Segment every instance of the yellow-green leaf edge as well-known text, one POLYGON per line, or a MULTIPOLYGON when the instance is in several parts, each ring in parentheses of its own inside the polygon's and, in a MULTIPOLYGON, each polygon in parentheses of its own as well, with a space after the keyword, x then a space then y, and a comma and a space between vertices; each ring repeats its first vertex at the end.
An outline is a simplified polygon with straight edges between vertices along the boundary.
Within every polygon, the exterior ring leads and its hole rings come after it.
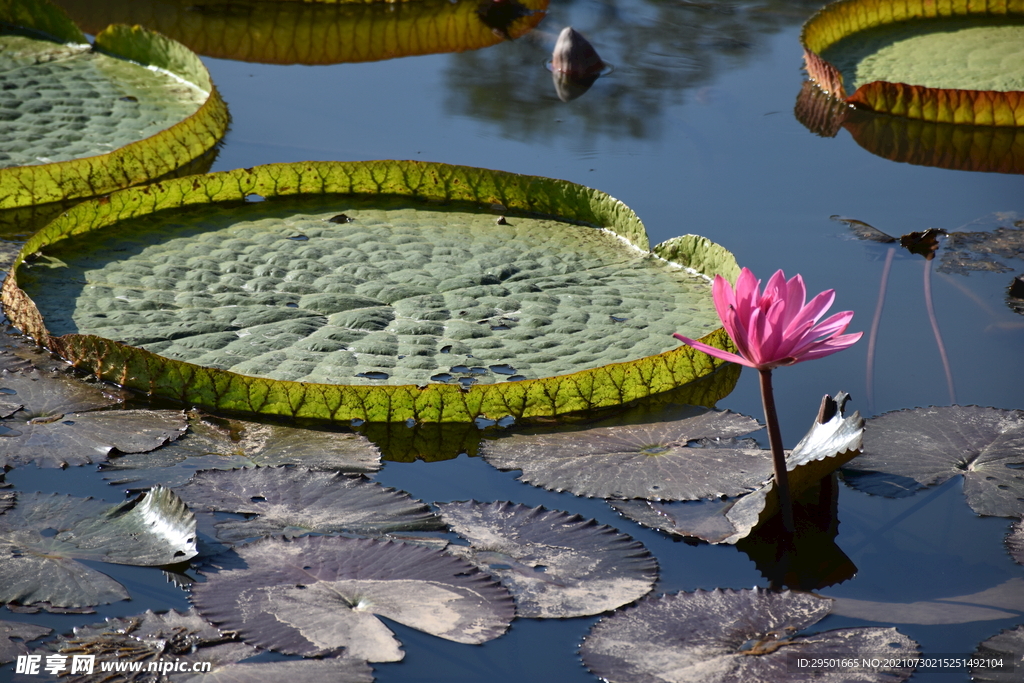
MULTIPOLYGON (((674 401, 712 405, 731 391, 736 374, 715 372, 726 363, 686 346, 630 362, 613 364, 568 375, 469 387, 443 384, 389 386, 335 385, 283 381, 252 377, 163 358, 153 353, 93 335, 72 334, 51 337, 35 304, 17 285, 17 270, 26 257, 61 239, 103 228, 120 220, 187 205, 243 200, 250 194, 268 199, 299 194, 364 194, 399 195, 440 202, 466 201, 553 216, 609 229, 643 250, 649 249, 645 228, 633 211, 623 203, 599 191, 565 181, 475 168, 411 161, 374 161, 370 162, 311 162, 271 165, 175 179, 124 190, 73 207, 30 238, 17 257, 1 291, 5 314, 26 334, 73 364, 102 378, 129 388, 215 410, 340 421, 392 422, 396 421, 453 422, 510 416, 518 418, 549 417, 586 410, 616 406, 671 391, 674 401), (724 379, 709 388, 706 382, 694 382, 713 374, 724 379), (693 396, 687 396, 685 388, 693 382, 693 396)), ((735 281, 739 269, 730 252, 703 237, 687 236, 656 247, 655 254, 672 256, 676 263, 735 281)), ((733 348, 723 329, 703 337, 704 342, 723 348, 733 348)))
MULTIPOLYGON (((110 55, 168 71, 209 93, 207 100, 194 114, 149 138, 131 143, 106 154, 53 163, 0 169, 0 209, 19 207, 96 196, 159 178, 203 155, 213 148, 226 133, 229 119, 227 108, 213 84, 209 73, 197 55, 176 41, 137 26, 114 25, 108 27, 96 36, 93 48, 110 55)), ((85 37, 58 8, 38 0, 0 0, 0 21, 43 33, 63 42, 86 43, 85 37)))
POLYGON ((1014 91, 1006 92, 933 88, 881 81, 864 84, 853 95, 846 92, 840 72, 820 55, 825 49, 851 34, 885 24, 931 18, 982 16, 1024 16, 1024 0, 838 0, 823 7, 804 24, 801 34, 805 66, 809 76, 822 90, 847 103, 880 112, 933 122, 998 126, 1024 126, 1024 92, 1014 91))

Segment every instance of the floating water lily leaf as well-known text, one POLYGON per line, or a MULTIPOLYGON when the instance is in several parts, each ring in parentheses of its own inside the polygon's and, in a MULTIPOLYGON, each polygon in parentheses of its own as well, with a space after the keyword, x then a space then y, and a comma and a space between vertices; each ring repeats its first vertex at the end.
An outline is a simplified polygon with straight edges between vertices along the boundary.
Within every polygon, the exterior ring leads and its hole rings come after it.
POLYGON ((216 0, 186 3, 151 0, 109 0, 99 3, 83 0, 57 0, 87 31, 95 32, 112 23, 141 24, 179 41, 198 53, 217 58, 251 62, 286 64, 328 64, 371 61, 416 55, 466 51, 494 45, 507 38, 518 38, 533 28, 544 18, 548 0, 501 0, 502 4, 521 5, 522 11, 504 24, 505 37, 482 20, 479 2, 452 3, 447 0, 418 0, 414 2, 237 2, 229 12, 216 0))
MULTIPOLYGON (((31 366, 22 370, 3 370, 0 374, 0 391, 5 401, 22 405, 24 409, 23 417, 27 419, 61 415, 66 413, 90 411, 115 405, 120 401, 105 393, 97 386, 77 381, 66 374, 53 372, 43 372, 31 366)), ((12 355, 10 360, 21 366, 24 362, 12 355)))
POLYGON ((1016 269, 997 259, 1015 259, 1024 260, 1024 221, 1019 220, 1011 225, 1003 225, 987 232, 951 232, 946 234, 945 248, 940 260, 939 271, 966 275, 972 271, 1001 272, 1011 272, 1016 269))
POLYGON ((832 613, 863 620, 887 623, 933 625, 947 625, 989 620, 999 620, 1024 616, 1024 578, 1012 578, 999 585, 973 594, 908 603, 871 601, 847 598, 836 598, 832 613))
POLYGON ((177 42, 138 27, 112 26, 97 34, 93 50, 59 10, 40 0, 4 0, 0 5, 0 22, 27 30, 4 30, 0 36, 0 79, 3 83, 4 130, 0 155, 0 209, 94 196, 164 176, 208 152, 226 132, 228 113, 199 57, 177 42), (42 34, 58 29, 58 43, 42 34))
POLYGON ((844 469, 845 481, 857 490, 888 497, 909 496, 923 488, 940 484, 955 476, 962 475, 968 504, 977 514, 1020 518, 1024 513, 1024 411, 1005 410, 972 406, 949 406, 921 408, 891 412, 872 418, 865 436, 864 453, 844 469))
POLYGON ((1005 542, 1012 558, 1019 564, 1024 565, 1024 519, 1018 519, 1012 526, 1009 534, 1008 534, 1005 542))
POLYGON ((373 683, 374 679, 372 668, 366 661, 343 657, 317 660, 309 660, 251 663, 233 663, 217 666, 207 672, 195 674, 182 674, 172 675, 170 679, 173 683, 279 683, 283 681, 328 681, 332 683, 373 683))
POLYGON ((0 665, 16 660, 17 656, 28 653, 28 649, 23 643, 45 636, 53 630, 49 628, 28 623, 5 621, 0 621, 0 665))
POLYGON ((299 465, 305 468, 350 473, 370 473, 380 468, 380 451, 365 438, 355 434, 314 429, 305 429, 206 416, 194 411, 189 414, 189 431, 182 437, 155 451, 119 457, 102 465, 105 479, 116 485, 132 484, 133 488, 158 483, 171 488, 184 485, 198 469, 232 469, 258 466, 299 465))
POLYGON ((876 111, 929 121, 996 126, 1024 126, 1024 73, 1016 58, 1024 41, 1024 13, 1017 4, 1001 2, 955 2, 938 4, 924 0, 910 0, 895 6, 887 0, 843 0, 827 5, 804 24, 801 41, 805 49, 805 65, 810 76, 820 88, 845 102, 876 111))
MULTIPOLYGON (((729 681, 784 681, 804 676, 793 672, 792 657, 830 656, 840 652, 876 656, 881 652, 892 659, 917 655, 917 644, 893 628, 861 628, 839 629, 803 636, 795 634, 814 625, 829 613, 832 601, 805 593, 718 589, 650 598, 598 621, 584 641, 580 651, 585 665, 598 677, 611 683, 655 683, 670 680, 676 683, 713 683, 729 681)), ((914 673, 912 668, 883 668, 852 672, 844 670, 807 671, 806 676, 823 681, 902 681, 914 673)))
POLYGON ((400 661, 404 655, 393 635, 374 615, 381 616, 454 642, 479 644, 502 635, 514 616, 514 603, 506 590, 466 561, 422 546, 364 539, 308 535, 294 540, 267 539, 234 549, 247 568, 210 573, 207 581, 193 586, 192 601, 204 616, 223 628, 237 632, 247 643, 285 653, 312 656, 343 654, 370 661, 400 661))
POLYGON ((976 666, 971 668, 971 680, 983 683, 1013 683, 1020 679, 1021 652, 1024 652, 1024 624, 1011 629, 1007 629, 979 644, 972 658, 980 663, 983 662, 994 663, 993 660, 1002 660, 1003 666, 976 666))
POLYGON ((187 560, 196 555, 195 518, 180 499, 170 490, 158 487, 131 500, 112 506, 103 501, 37 493, 17 495, 17 505, 0 515, 0 602, 47 603, 60 607, 77 607, 111 602, 129 597, 119 583, 73 560, 82 559, 142 566, 169 564, 187 560))
MULTIPOLYGON (((206 407, 335 420, 445 422, 555 415, 628 402, 675 389, 714 372, 723 363, 675 342, 669 333, 681 330, 727 347, 710 297, 710 272, 698 274, 649 254, 643 225, 625 205, 594 190, 565 182, 477 169, 410 162, 308 163, 253 168, 169 181, 112 194, 105 202, 83 202, 59 217, 27 242, 4 286, 5 311, 22 330, 68 360, 116 383, 206 407), (41 309, 17 286, 15 273, 29 282, 41 309), (251 193, 270 201, 238 204, 251 193)), ((733 262, 727 251, 702 238, 693 238, 702 263, 733 262)), ((720 387, 701 387, 699 400, 706 401, 731 388, 725 376, 720 387)))
POLYGON ((506 502, 484 503, 470 501, 438 505, 444 519, 454 531, 470 541, 470 546, 449 545, 448 552, 464 558, 502 581, 515 598, 517 616, 542 618, 587 616, 618 608, 643 596, 651 590, 657 578, 657 562, 642 544, 608 526, 564 512, 506 502))
POLYGON ((216 667, 229 664, 258 654, 255 649, 224 634, 200 617, 193 608, 183 613, 172 610, 160 615, 148 610, 143 614, 131 617, 109 618, 102 623, 76 627, 72 635, 63 635, 54 641, 46 643, 34 654, 49 655, 90 655, 94 657, 94 674, 70 674, 67 670, 61 674, 61 680, 76 683, 87 683, 97 680, 103 662, 143 662, 142 671, 122 671, 117 674, 117 681, 137 682, 160 680, 179 680, 165 674, 157 677, 147 670, 149 663, 174 661, 180 662, 179 670, 191 671, 191 664, 207 662, 216 667))
POLYGON ((482 444, 481 451, 485 460, 501 470, 523 470, 519 480, 554 491, 568 491, 581 496, 609 498, 644 498, 656 500, 693 500, 723 496, 735 496, 753 490, 771 475, 771 458, 761 449, 721 447, 711 442, 703 447, 687 446, 688 442, 704 439, 727 439, 743 435, 760 428, 756 420, 734 413, 693 408, 671 422, 611 426, 550 433, 517 434, 482 444))
POLYGON ((319 472, 296 468, 259 468, 199 471, 188 484, 176 490, 192 510, 219 511, 256 515, 254 519, 221 521, 216 524, 218 538, 229 543, 266 535, 283 535, 288 538, 309 533, 347 533, 366 536, 377 536, 394 531, 433 530, 444 529, 444 524, 428 506, 402 492, 387 488, 359 476, 348 476, 334 472, 319 472))

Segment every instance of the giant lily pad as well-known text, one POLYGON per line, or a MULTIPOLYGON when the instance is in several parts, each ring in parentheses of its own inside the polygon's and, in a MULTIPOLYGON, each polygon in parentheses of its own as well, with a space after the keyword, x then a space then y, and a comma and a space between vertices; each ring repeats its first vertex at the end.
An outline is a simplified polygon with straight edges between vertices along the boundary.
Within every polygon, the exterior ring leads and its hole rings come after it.
POLYGON ((657 578, 657 563, 642 544, 608 526, 567 513, 505 502, 487 504, 471 501, 438 505, 443 516, 456 532, 470 541, 470 546, 449 545, 448 551, 466 559, 500 579, 515 597, 518 615, 524 617, 571 617, 592 615, 618 608, 641 597, 651 590, 657 578))
POLYGON ((0 160, 0 209, 97 195, 164 176, 206 154, 226 132, 227 109, 211 83, 208 72, 194 53, 172 40, 138 27, 112 26, 99 33, 91 49, 84 36, 60 11, 44 0, 4 0, 0 5, 0 26, 8 26, 0 34, 0 80, 3 84, 0 108, 4 122, 0 160))
POLYGON ((218 538, 230 542, 267 535, 291 537, 313 532, 318 533, 344 532, 366 536, 378 536, 392 531, 435 530, 445 528, 439 518, 422 502, 413 499, 406 493, 387 488, 358 476, 353 477, 331 472, 314 472, 297 468, 261 468, 200 471, 188 484, 177 489, 178 493, 193 510, 222 511, 252 515, 254 519, 221 521, 216 524, 218 538))
POLYGON ((163 565, 187 560, 196 555, 195 517, 172 491, 158 487, 129 501, 112 506, 99 500, 40 494, 18 494, 16 506, 0 515, 0 602, 47 603, 57 606, 81 607, 127 599, 128 595, 116 581, 74 560, 81 559, 142 566, 163 565))
POLYGON ((183 43, 199 54, 223 59, 278 64, 327 64, 371 61, 423 54, 455 52, 482 48, 524 35, 542 20, 549 0, 499 0, 505 7, 505 21, 495 27, 486 22, 488 3, 419 0, 415 2, 236 2, 227 11, 219 0, 161 2, 157 0, 60 0, 56 1, 89 32, 97 32, 109 23, 141 24, 183 43))
POLYGON ((514 606, 508 592, 466 561, 422 546, 365 539, 307 536, 290 541, 270 539, 235 548, 246 567, 209 574, 207 581, 193 586, 192 601, 203 615, 221 628, 237 632, 247 643, 285 653, 318 656, 339 654, 371 661, 399 661, 404 655, 390 630, 373 615, 379 615, 448 640, 473 645, 501 636, 514 616, 514 606))
MULTIPOLYGON (((726 346, 711 300, 709 275, 736 275, 735 261, 720 247, 700 237, 671 241, 649 253, 643 226, 627 207, 604 194, 565 182, 477 169, 410 162, 309 163, 254 168, 170 181, 115 193, 102 202, 84 202, 58 218, 26 244, 4 286, 5 311, 26 333, 75 364, 122 385, 214 408, 339 420, 439 422, 554 415, 623 403, 674 389, 714 372, 722 363, 675 342, 669 333, 680 330, 726 346), (269 199, 257 204, 236 202, 253 193, 269 199), (18 287, 23 276, 41 308, 18 287)), ((720 386, 699 389, 701 402, 727 394, 732 378, 723 376, 720 386)))
POLYGON ((890 682, 906 680, 913 672, 913 668, 861 668, 797 669, 795 658, 829 657, 846 652, 855 660, 861 655, 876 657, 881 653, 894 659, 916 656, 917 644, 893 628, 861 628, 839 629, 807 635, 796 635, 820 621, 830 612, 831 600, 804 593, 766 591, 759 589, 735 591, 718 589, 650 598, 599 621, 586 638, 580 650, 586 667, 608 683, 652 683, 670 681, 677 683, 722 683, 734 681, 781 681, 806 678, 821 681, 865 681, 890 682))
POLYGON ((693 408, 682 413, 679 419, 667 422, 609 426, 547 433, 517 434, 483 444, 481 450, 486 461, 502 470, 522 470, 521 480, 550 490, 567 491, 583 496, 607 498, 643 498, 657 500, 694 500, 724 496, 735 496, 754 490, 772 474, 770 455, 758 448, 719 446, 713 440, 734 438, 760 428, 756 420, 734 413, 693 408), (710 440, 705 447, 688 446, 701 438, 710 440))
POLYGON ((863 492, 890 497, 902 497, 912 495, 923 488, 940 484, 955 476, 963 476, 966 501, 977 514, 1020 518, 1024 513, 1024 411, 955 405, 890 412, 871 419, 866 434, 863 454, 844 469, 846 483, 863 492))
POLYGON ((877 111, 936 122, 998 126, 1024 126, 1024 73, 1020 59, 1024 44, 1024 12, 1018 4, 995 1, 934 3, 929 0, 912 0, 893 5, 889 0, 840 0, 826 6, 805 23, 801 39, 805 49, 805 64, 810 77, 825 91, 845 102, 877 111))
POLYGON ((217 418, 192 411, 189 415, 189 431, 182 437, 154 451, 120 456, 103 464, 104 478, 116 485, 129 484, 136 489, 145 484, 159 484, 173 488, 185 484, 198 470, 213 469, 229 470, 242 467, 296 465, 309 469, 351 473, 370 473, 380 468, 380 451, 365 438, 357 434, 317 429, 310 429, 217 418))

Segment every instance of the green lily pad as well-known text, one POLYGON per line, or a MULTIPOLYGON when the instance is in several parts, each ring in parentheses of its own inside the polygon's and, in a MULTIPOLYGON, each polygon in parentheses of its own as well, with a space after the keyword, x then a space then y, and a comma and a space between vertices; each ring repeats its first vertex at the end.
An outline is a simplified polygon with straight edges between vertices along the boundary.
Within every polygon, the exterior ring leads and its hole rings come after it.
POLYGON ((24 643, 44 636, 52 632, 50 628, 22 622, 0 621, 0 664, 12 662, 20 655, 28 654, 29 650, 24 643))
POLYGON ((245 567, 207 574, 207 581, 194 585, 191 599, 202 615, 220 627, 238 633, 245 642, 284 653, 311 656, 343 655, 373 661, 400 661, 404 655, 390 630, 373 615, 380 615, 447 640, 476 645, 501 636, 514 616, 513 600, 503 588, 466 561, 420 545, 323 536, 291 540, 267 539, 235 548, 245 567))
POLYGON ((59 4, 88 31, 95 32, 112 23, 141 24, 180 42, 201 55, 239 61, 281 64, 329 64, 372 61, 416 55, 466 51, 495 45, 506 39, 516 39, 536 27, 544 17, 549 0, 494 0, 493 5, 519 6, 519 11, 494 12, 504 21, 487 23, 489 3, 453 3, 446 0, 418 0, 414 2, 258 2, 241 0, 228 12, 216 0, 185 3, 154 0, 110 0, 100 3, 83 0, 57 0, 59 4))
POLYGON ((43 0, 3 0, 0 7, 0 59, 0 117, 4 122, 0 159, 0 209, 93 196, 163 176, 207 153, 226 132, 227 111, 197 56, 180 44, 139 27, 112 26, 97 34, 93 48, 59 10, 43 0))
POLYGON ((129 598, 128 594, 118 582, 74 560, 80 559, 141 566, 169 564, 187 560, 196 555, 195 518, 172 491, 160 487, 113 507, 103 501, 37 493, 17 495, 17 505, 0 515, 0 602, 36 603, 43 602, 60 607, 78 607, 106 603, 129 598))
POLYGON ((102 664, 108 662, 142 662, 142 671, 124 671, 117 674, 117 680, 129 683, 139 683, 157 680, 179 680, 180 674, 162 674, 157 677, 147 669, 149 664, 162 661, 179 663, 176 671, 191 671, 192 666, 207 664, 211 670, 257 655, 257 650, 221 632, 191 609, 183 613, 173 610, 159 614, 150 611, 131 617, 108 618, 106 622, 76 627, 73 632, 45 644, 33 653, 44 656, 65 655, 65 671, 61 672, 61 680, 73 683, 90 683, 100 677, 102 664), (73 655, 90 655, 94 657, 92 673, 71 673, 73 655))
POLYGON ((671 339, 676 330, 727 345, 710 298, 710 274, 735 275, 732 256, 703 238, 690 238, 674 263, 648 252, 643 225, 623 204, 601 193, 559 181, 482 170, 411 162, 283 164, 173 181, 114 194, 105 202, 84 202, 57 219, 27 243, 4 287, 5 309, 18 326, 68 360, 123 385, 209 407, 335 420, 444 422, 553 415, 615 405, 675 389, 711 373, 722 364, 671 339), (226 203, 253 194, 269 199, 259 203, 226 203), (38 303, 19 289, 15 277, 22 279, 38 303), (690 263, 711 269, 696 273, 690 263))
POLYGON ((172 488, 183 485, 198 471, 211 469, 228 470, 245 467, 291 465, 299 465, 306 469, 350 473, 369 473, 380 469, 379 449, 363 437, 357 434, 217 418, 192 411, 189 415, 189 430, 184 436, 156 450, 119 456, 100 465, 105 479, 115 485, 130 484, 133 489, 153 484, 159 484, 172 488))
POLYGON ((938 485, 955 476, 962 476, 968 504, 977 514, 1020 518, 1024 511, 1024 411, 955 405, 890 412, 871 419, 864 440, 864 453, 843 469, 846 483, 863 492, 890 497, 906 497, 926 487, 938 485))
POLYGON ((217 537, 229 543, 266 535, 282 535, 289 538, 309 533, 346 533, 364 536, 376 536, 395 531, 443 530, 444 524, 426 505, 405 493, 388 488, 359 476, 347 476, 334 472, 317 472, 296 468, 260 468, 199 471, 190 482, 175 490, 193 510, 233 512, 255 517, 247 520, 227 520, 216 523, 217 537))
POLYGON ((812 80, 833 97, 871 110, 936 122, 998 126, 1024 126, 1024 12, 1015 3, 935 3, 924 0, 912 0, 895 5, 885 0, 840 0, 826 6, 805 23, 801 39, 805 49, 805 64, 812 80))
POLYGON ((504 502, 486 504, 470 501, 437 505, 454 531, 470 541, 471 546, 449 545, 448 552, 463 558, 499 579, 515 597, 517 616, 531 618, 563 618, 592 615, 618 608, 640 598, 651 590, 657 578, 657 562, 642 544, 608 526, 565 512, 504 502))
POLYGON ((883 654, 894 659, 916 656, 917 644, 893 628, 849 628, 798 636, 830 613, 831 600, 804 593, 767 591, 760 589, 734 591, 718 589, 650 598, 598 621, 584 641, 580 653, 587 668, 608 683, 662 683, 667 680, 677 683, 725 683, 731 681, 780 681, 809 679, 839 683, 851 680, 882 683, 906 680, 913 672, 913 668, 884 668, 850 671, 839 668, 793 672, 793 657, 809 658, 833 656, 837 653, 849 653, 851 658, 883 654))

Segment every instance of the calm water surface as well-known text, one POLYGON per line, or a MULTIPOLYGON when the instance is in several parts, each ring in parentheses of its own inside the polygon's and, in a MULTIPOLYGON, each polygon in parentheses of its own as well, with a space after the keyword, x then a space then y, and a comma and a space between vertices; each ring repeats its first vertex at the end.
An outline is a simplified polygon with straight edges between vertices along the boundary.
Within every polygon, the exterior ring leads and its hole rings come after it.
MULTIPOLYGON (((213 170, 306 160, 414 159, 478 166, 564 179, 603 190, 630 205, 647 225, 652 244, 686 232, 706 235, 734 252, 739 262, 765 279, 776 269, 803 274, 810 290, 837 289, 837 310, 855 310, 853 330, 869 329, 888 246, 855 240, 833 214, 857 218, 893 235, 929 228, 983 230, 1024 217, 1024 180, 1021 176, 955 171, 891 162, 860 148, 845 130, 832 139, 811 134, 793 115, 802 80, 799 26, 819 5, 805 2, 746 4, 582 0, 553 3, 548 16, 531 36, 476 52, 328 66, 275 66, 204 59, 232 113, 232 126, 213 170), (545 65, 558 30, 571 24, 584 33, 614 70, 577 101, 558 101, 545 65)), ((821 593, 873 601, 905 603, 971 594, 1024 576, 1001 546, 1009 521, 975 516, 964 501, 959 480, 899 501, 876 498, 840 487, 838 544, 858 568, 856 577, 821 593)), ((924 260, 901 251, 894 257, 879 334, 872 396, 868 395, 866 342, 827 359, 778 370, 775 381, 786 447, 792 447, 810 425, 822 395, 847 390, 863 415, 953 402, 923 299, 924 260)), ((387 463, 376 479, 427 501, 508 500, 579 512, 632 534, 649 548, 662 565, 658 592, 768 585, 753 561, 733 547, 689 546, 624 520, 603 503, 532 488, 474 458, 465 456, 441 463, 387 463)), ((1024 410, 1024 320, 1003 303, 1011 274, 932 275, 936 314, 949 359, 957 403, 1024 410)), ((577 646, 595 618, 558 621, 516 621, 506 636, 480 647, 457 645, 392 624, 408 655, 402 663, 375 666, 378 682, 594 681, 576 657, 577 646)), ((135 614, 145 609, 187 608, 186 596, 155 571, 102 565, 132 592, 133 601, 99 608, 99 616, 135 614)), ((949 625, 898 625, 929 654, 970 652, 981 641, 1024 620, 1020 611, 1014 618, 949 625)), ((10 471, 7 478, 16 488, 121 498, 91 470, 23 470, 10 471)), ((719 407, 761 416, 756 376, 748 372, 719 407)), ((17 616, 65 630, 99 617, 17 616)), ((968 681, 966 671, 918 674, 914 680, 968 681)), ((872 623, 832 615, 817 625, 822 629, 872 623)))

